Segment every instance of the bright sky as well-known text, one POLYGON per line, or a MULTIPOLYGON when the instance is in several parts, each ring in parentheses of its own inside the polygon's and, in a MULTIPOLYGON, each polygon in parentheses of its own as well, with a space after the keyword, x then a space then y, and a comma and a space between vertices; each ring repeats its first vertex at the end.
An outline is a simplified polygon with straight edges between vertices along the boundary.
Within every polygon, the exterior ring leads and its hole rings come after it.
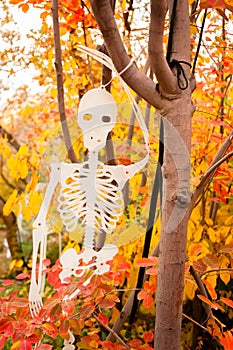
MULTIPOLYGON (((12 5, 11 11, 14 19, 17 24, 17 29, 20 33, 21 37, 21 45, 28 47, 33 43, 27 38, 27 34, 30 33, 30 30, 38 30, 41 25, 40 13, 39 9, 31 8, 25 15, 20 8, 19 10, 16 5, 12 5)), ((1 91, 0 98, 0 106, 6 103, 7 98, 13 95, 15 90, 19 87, 23 85, 27 85, 31 87, 33 93, 39 92, 40 88, 37 82, 33 81, 33 76, 35 75, 35 71, 32 67, 25 70, 18 71, 15 75, 8 78, 5 73, 1 69, 0 65, 0 79, 7 80, 7 84, 10 90, 6 91, 1 91)), ((14 69, 14 62, 12 65, 14 69)))

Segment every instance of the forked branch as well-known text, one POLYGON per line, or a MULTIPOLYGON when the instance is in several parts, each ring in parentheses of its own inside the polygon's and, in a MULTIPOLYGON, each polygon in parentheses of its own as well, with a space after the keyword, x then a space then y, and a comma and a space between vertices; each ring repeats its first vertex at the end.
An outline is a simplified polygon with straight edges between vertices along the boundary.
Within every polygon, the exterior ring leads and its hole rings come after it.
POLYGON ((153 106, 158 109, 162 109, 164 105, 164 102, 161 98, 159 94, 156 90, 156 86, 154 82, 148 77, 137 69, 135 65, 133 64, 130 65, 130 59, 128 55, 124 46, 118 30, 112 10, 110 0, 90 0, 91 4, 95 18, 102 33, 104 38, 105 44, 115 67, 119 73, 124 70, 128 65, 128 68, 121 75, 124 81, 140 96, 153 106))

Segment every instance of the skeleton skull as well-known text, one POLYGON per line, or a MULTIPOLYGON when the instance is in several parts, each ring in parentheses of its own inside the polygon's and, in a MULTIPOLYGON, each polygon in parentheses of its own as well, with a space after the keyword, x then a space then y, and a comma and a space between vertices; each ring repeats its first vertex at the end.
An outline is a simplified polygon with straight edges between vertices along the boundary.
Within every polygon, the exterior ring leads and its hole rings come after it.
POLYGON ((78 122, 83 132, 84 138, 84 145, 91 151, 100 149, 104 147, 106 143, 108 133, 111 131, 115 124, 116 120, 117 108, 116 103, 112 95, 103 88, 94 88, 96 89, 89 90, 82 98, 80 102, 78 114, 78 122))

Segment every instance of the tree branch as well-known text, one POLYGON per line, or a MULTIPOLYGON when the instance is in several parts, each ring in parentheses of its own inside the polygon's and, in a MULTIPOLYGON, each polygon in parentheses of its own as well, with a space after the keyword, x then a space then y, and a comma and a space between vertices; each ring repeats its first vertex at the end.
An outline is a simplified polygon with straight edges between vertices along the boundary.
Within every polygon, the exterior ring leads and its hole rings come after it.
POLYGON ((67 122, 66 117, 64 98, 63 74, 62 63, 62 58, 60 42, 60 31, 59 27, 58 8, 58 0, 53 0, 52 3, 53 28, 54 34, 55 59, 56 76, 57 82, 57 91, 58 97, 57 95, 58 102, 59 114, 62 127, 64 139, 69 158, 73 163, 77 163, 78 161, 72 145, 71 139, 67 122))
POLYGON ((20 145, 8 131, 7 133, 7 130, 0 125, 0 134, 4 139, 6 136, 7 141, 18 151, 20 147, 20 145))
POLYGON ((96 320, 96 321, 100 323, 102 327, 103 327, 117 340, 128 350, 130 350, 130 349, 127 345, 113 330, 114 329, 112 329, 107 325, 103 324, 99 319, 97 315, 93 314, 93 316, 96 320))
POLYGON ((232 143, 233 141, 233 130, 232 130, 216 154, 211 163, 205 174, 202 178, 200 182, 193 192, 189 208, 190 215, 195 205, 198 198, 202 193, 207 184, 210 182, 214 175, 217 169, 224 161, 233 155, 233 151, 232 151, 225 156, 224 155, 232 143))
MULTIPOLYGON (((90 0, 91 4, 96 20, 103 35, 107 49, 115 67, 119 73, 126 67, 130 64, 130 59, 126 51, 120 36, 112 11, 111 5, 109 0, 90 0)), ((148 77, 137 69, 135 65, 131 64, 127 70, 121 75, 125 82, 140 96, 153 106, 158 109, 162 109, 165 105, 165 101, 161 98, 158 92, 157 92, 155 83, 148 77)))
POLYGON ((164 23, 167 10, 167 4, 166 0, 151 0, 151 17, 149 33, 149 44, 148 48, 151 65, 152 69, 155 74, 160 86, 161 91, 163 95, 172 94, 177 94, 178 92, 176 79, 171 70, 168 64, 164 55, 163 48, 163 41, 164 23))

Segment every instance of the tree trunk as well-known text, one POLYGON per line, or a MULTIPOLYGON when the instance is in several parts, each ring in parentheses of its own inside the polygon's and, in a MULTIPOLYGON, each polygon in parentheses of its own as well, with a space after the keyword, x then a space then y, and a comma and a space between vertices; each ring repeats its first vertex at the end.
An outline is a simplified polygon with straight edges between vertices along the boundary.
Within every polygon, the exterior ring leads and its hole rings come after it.
POLYGON ((180 350, 180 342, 184 280, 184 271, 186 259, 186 237, 188 220, 187 209, 190 199, 189 185, 190 179, 190 151, 191 129, 191 121, 192 109, 190 96, 184 95, 179 98, 171 102, 169 110, 163 113, 164 121, 164 143, 165 149, 163 171, 163 197, 162 220, 162 228, 159 249, 159 262, 158 285, 156 301, 155 350, 170 350, 172 345, 172 350, 180 350))

